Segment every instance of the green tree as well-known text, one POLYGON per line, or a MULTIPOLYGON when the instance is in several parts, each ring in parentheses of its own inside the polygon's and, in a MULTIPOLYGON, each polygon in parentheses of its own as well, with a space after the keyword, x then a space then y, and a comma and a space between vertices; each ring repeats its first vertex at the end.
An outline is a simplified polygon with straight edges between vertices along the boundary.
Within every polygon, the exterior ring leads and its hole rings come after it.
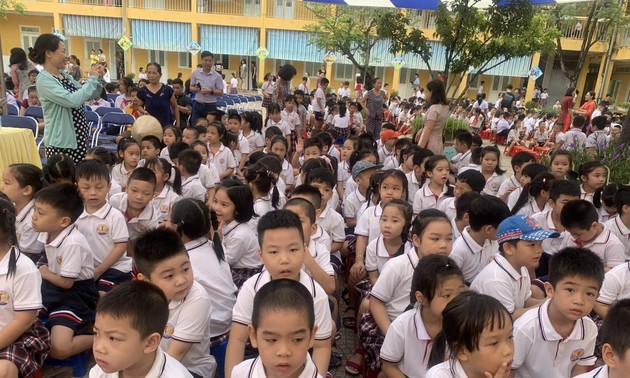
POLYGON ((614 43, 613 35, 615 30, 628 25, 628 17, 623 10, 620 2, 616 0, 597 0, 586 3, 566 4, 556 5, 547 9, 545 13, 551 26, 558 30, 555 41, 559 64, 559 68, 570 81, 571 85, 575 85, 591 48, 598 42, 603 41, 614 43), (567 49, 562 45, 563 37, 578 39, 581 45, 574 64, 569 62, 575 60, 575 52, 567 49))
MULTIPOLYGON (((23 4, 17 1, 13 0, 0 0, 0 19, 6 19, 6 15, 8 11, 13 10, 19 14, 23 14, 26 8, 23 4)), ((2 111, 2 114, 7 114, 6 89, 4 79, 4 67, 3 54, 0 53, 0 78, 2 78, 0 85, 0 107, 2 111)), ((1 36, 2 32, 0 32, 0 52, 2 51, 1 36)))
MULTIPOLYGON (((448 93, 452 93, 468 73, 472 73, 472 80, 507 61, 516 58, 530 56, 537 52, 549 52, 555 48, 555 38, 557 33, 555 29, 546 27, 546 19, 534 7, 529 0, 514 0, 509 5, 501 6, 494 3, 485 9, 478 8, 479 0, 454 0, 447 3, 441 3, 436 13, 436 28, 433 36, 445 46, 444 59, 445 67, 433 68, 442 71, 448 93)), ((431 55, 429 40, 418 27, 407 28, 407 33, 393 33, 393 27, 381 22, 382 28, 378 30, 381 36, 392 40, 391 52, 414 53, 419 55, 430 68, 429 59, 431 55)), ((410 25, 412 20, 406 15, 387 17, 396 23, 410 25)), ((465 90, 455 96, 459 99, 464 96, 465 90)), ((519 75, 520 71, 512 74, 519 75)))
POLYGON ((374 74, 369 65, 372 49, 380 38, 377 33, 378 25, 383 15, 393 11, 380 8, 365 7, 332 6, 313 3, 305 3, 318 19, 318 22, 305 26, 308 36, 309 42, 319 49, 337 52, 348 58, 361 74, 367 86, 374 74))

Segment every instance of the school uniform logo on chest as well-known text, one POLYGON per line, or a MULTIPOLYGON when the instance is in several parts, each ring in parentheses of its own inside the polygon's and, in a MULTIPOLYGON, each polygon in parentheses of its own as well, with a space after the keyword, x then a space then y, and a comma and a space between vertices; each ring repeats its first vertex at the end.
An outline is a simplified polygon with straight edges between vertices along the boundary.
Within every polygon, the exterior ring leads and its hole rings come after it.
POLYGON ((56 259, 57 264, 61 264, 63 260, 61 256, 58 256, 56 259))
POLYGON ((584 355, 585 351, 585 350, 581 348, 572 352, 570 358, 572 362, 579 360, 584 355))
POLYGON ((174 332, 174 327, 169 323, 167 323, 164 330, 163 337, 167 339, 169 339, 173 336, 174 332))
POLYGON ((168 205, 164 204, 162 205, 161 205, 159 209, 161 213, 165 214, 168 213, 169 207, 168 205))
POLYGON ((225 159, 222 158, 218 161, 222 164, 226 163, 225 162, 225 159))
POLYGON ((97 234, 102 236, 107 235, 109 230, 107 225, 103 224, 101 224, 97 226, 96 229, 97 234))
POLYGON ((8 292, 1 290, 0 291, 0 306, 3 306, 9 303, 10 299, 10 296, 8 292))

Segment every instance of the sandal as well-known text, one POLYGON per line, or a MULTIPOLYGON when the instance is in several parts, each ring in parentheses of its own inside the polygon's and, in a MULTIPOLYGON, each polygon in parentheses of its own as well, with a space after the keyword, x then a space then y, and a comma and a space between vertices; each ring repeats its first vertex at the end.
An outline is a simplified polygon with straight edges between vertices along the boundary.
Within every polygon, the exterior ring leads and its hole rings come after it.
POLYGON ((344 312, 344 316, 342 318, 342 323, 345 328, 354 329, 352 330, 356 329, 356 307, 348 306, 344 312), (349 316, 345 315, 350 311, 354 312, 354 316, 349 316))
POLYGON ((358 376, 362 370, 363 364, 364 353, 365 353, 363 349, 359 347, 354 352, 352 357, 346 361, 345 368, 346 373, 352 376, 358 376), (356 362, 355 356, 360 356, 360 361, 356 362))

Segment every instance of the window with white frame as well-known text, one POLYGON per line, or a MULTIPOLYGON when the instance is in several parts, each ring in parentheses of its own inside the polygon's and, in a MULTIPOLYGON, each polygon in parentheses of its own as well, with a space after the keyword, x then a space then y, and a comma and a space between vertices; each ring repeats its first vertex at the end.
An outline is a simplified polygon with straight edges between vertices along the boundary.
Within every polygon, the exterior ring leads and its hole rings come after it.
MULTIPOLYGON (((309 73, 310 76, 316 76, 318 71, 321 69, 322 62, 305 62, 304 65, 304 72, 302 73, 309 73)), ((298 75, 300 74, 299 72, 298 75)), ((302 77, 301 75, 300 78, 302 77)))
POLYGON ((40 27, 36 26, 20 26, 20 36, 22 47, 25 51, 28 51, 28 48, 34 46, 36 40, 40 34, 40 27))
POLYGON ((149 62, 152 63, 154 62, 159 64, 163 67, 166 63, 166 52, 162 51, 154 50, 149 50, 149 62))
POLYGON ((509 81, 510 78, 506 76, 494 76, 493 79, 492 86, 492 90, 495 91, 504 91, 508 85, 509 81))
POLYGON ((179 68, 191 68, 191 54, 187 52, 179 52, 178 55, 178 64, 179 68))
POLYGON ((101 42, 100 40, 90 39, 85 39, 85 51, 86 57, 85 57, 87 62, 90 62, 90 55, 92 50, 94 50, 98 55, 98 50, 102 48, 101 46, 101 42))
POLYGON ((479 87, 481 80, 481 75, 477 75, 475 79, 473 80, 474 75, 475 77, 475 73, 469 73, 467 78, 468 88, 471 89, 476 89, 479 87))
POLYGON ((334 66, 334 70, 335 74, 334 76, 335 80, 347 80, 351 81, 354 80, 354 66, 351 64, 335 64, 334 66))

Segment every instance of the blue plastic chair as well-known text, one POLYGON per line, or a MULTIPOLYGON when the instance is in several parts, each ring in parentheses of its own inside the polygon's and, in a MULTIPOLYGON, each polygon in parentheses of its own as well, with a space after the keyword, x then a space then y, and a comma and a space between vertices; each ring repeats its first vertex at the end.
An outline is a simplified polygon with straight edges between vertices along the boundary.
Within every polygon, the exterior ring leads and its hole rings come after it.
POLYGON ((25 109, 24 117, 25 116, 27 116, 32 117, 36 119, 42 119, 42 121, 44 117, 43 114, 43 110, 41 106, 29 106, 29 107, 25 109))
POLYGON ((131 124, 132 126, 135 121, 135 119, 132 115, 123 113, 115 112, 109 112, 101 117, 101 125, 99 133, 96 135, 95 146, 100 144, 98 143, 106 141, 110 143, 100 145, 105 148, 109 151, 117 151, 117 146, 115 143, 117 136, 115 135, 106 135, 101 131, 106 130, 111 126, 120 126, 119 135, 124 130, 124 126, 131 124))
POLYGON ((108 101, 111 101, 115 103, 116 100, 120 94, 116 94, 108 93, 107 96, 108 101))
POLYGON ((8 104, 8 115, 19 115, 19 109, 16 105, 10 104, 8 104))
POLYGON ((36 120, 31 117, 12 115, 5 115, 1 116, 2 125, 5 127, 18 128, 22 128, 31 130, 35 138, 39 137, 38 136, 38 124, 36 120))
POLYGON ((100 116, 96 112, 90 111, 85 111, 85 115, 90 131, 91 147, 95 147, 96 136, 100 131, 101 126, 100 123, 100 116))
POLYGON ((111 113, 123 113, 122 109, 113 107, 99 107, 94 110, 100 117, 102 117, 106 114, 111 113))

